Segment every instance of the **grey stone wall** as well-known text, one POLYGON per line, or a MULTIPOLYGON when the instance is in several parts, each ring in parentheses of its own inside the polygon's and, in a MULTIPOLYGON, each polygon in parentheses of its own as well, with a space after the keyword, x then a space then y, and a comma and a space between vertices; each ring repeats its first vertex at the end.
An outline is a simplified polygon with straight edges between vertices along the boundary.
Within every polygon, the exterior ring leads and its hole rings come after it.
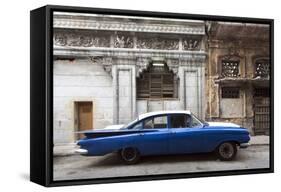
POLYGON ((54 78, 53 76, 54 84, 54 143, 57 144, 75 142, 75 136, 74 131, 77 129, 74 122, 75 102, 84 101, 89 101, 93 102, 93 129, 100 129, 113 123, 113 101, 112 80, 111 76, 107 73, 99 63, 94 63, 89 59, 76 59, 72 61, 68 60, 58 60, 54 61, 54 78))

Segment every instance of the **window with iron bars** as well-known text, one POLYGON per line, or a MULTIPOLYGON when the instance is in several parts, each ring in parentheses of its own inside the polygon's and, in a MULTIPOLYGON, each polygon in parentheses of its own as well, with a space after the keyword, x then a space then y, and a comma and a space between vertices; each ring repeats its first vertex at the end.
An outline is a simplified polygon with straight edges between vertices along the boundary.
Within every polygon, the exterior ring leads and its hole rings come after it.
POLYGON ((258 59, 260 60, 256 60, 255 65, 255 77, 258 77, 265 78, 269 77, 270 68, 269 61, 268 59, 258 59))
POLYGON ((239 98, 240 96, 240 88, 236 87, 222 87, 221 94, 222 98, 239 98))
POLYGON ((270 95, 270 89, 268 88, 255 88, 254 91, 254 97, 269 97, 270 95))
POLYGON ((221 72, 221 76, 224 77, 238 77, 239 75, 239 61, 227 60, 222 60, 221 72))
POLYGON ((143 72, 137 79, 137 98, 140 99, 151 99, 155 98, 159 99, 172 98, 177 98, 177 91, 178 81, 174 74, 169 69, 166 64, 151 64, 146 71, 143 72))

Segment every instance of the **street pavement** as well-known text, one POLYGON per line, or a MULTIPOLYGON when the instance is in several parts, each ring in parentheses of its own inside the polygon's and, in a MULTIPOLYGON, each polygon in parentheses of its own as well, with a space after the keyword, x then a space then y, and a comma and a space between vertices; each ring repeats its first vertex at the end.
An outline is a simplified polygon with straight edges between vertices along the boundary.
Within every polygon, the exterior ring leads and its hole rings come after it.
POLYGON ((121 162, 116 153, 106 155, 99 157, 88 157, 77 155, 70 155, 54 157, 54 180, 61 180, 84 179, 94 178, 117 177, 127 176, 150 175, 197 172, 215 171, 244 169, 261 168, 269 168, 269 145, 253 145, 246 149, 239 149, 235 160, 231 161, 219 161, 214 154, 204 154, 182 155, 174 155, 156 156, 142 157, 139 163, 135 165, 125 165, 121 162))

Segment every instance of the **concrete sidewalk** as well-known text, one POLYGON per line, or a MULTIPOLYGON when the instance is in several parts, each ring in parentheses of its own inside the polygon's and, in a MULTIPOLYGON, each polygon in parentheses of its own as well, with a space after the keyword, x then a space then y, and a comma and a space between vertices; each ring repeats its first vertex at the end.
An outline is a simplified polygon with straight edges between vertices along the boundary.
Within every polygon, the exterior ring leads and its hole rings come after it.
POLYGON ((269 145, 270 141, 270 140, 269 136, 264 135, 260 135, 258 136, 251 136, 250 144, 253 145, 269 145))
MULTIPOLYGON (((77 148, 78 147, 74 144, 76 143, 70 143, 72 144, 68 144, 56 145, 54 148, 54 156, 62 156, 73 155, 74 153, 75 148, 77 148)), ((251 136, 250 145, 269 145, 269 136, 262 135, 260 136, 251 136)))

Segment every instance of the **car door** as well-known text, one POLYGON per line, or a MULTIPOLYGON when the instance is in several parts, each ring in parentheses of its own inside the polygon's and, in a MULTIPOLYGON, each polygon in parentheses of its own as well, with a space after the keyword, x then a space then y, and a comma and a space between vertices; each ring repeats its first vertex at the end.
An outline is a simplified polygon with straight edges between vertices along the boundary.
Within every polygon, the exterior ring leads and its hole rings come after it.
POLYGON ((169 134, 168 143, 169 153, 174 154, 189 153, 204 152, 204 140, 205 140, 203 132, 201 131, 203 126, 198 120, 192 118, 192 116, 188 114, 171 114, 169 117, 169 134))
POLYGON ((169 133, 168 124, 168 119, 167 115, 163 115, 159 116, 156 116, 148 118, 144 120, 143 121, 143 128, 141 132, 140 133, 140 138, 139 136, 140 141, 139 145, 139 149, 143 155, 148 155, 167 154, 168 152, 168 137, 169 133))

